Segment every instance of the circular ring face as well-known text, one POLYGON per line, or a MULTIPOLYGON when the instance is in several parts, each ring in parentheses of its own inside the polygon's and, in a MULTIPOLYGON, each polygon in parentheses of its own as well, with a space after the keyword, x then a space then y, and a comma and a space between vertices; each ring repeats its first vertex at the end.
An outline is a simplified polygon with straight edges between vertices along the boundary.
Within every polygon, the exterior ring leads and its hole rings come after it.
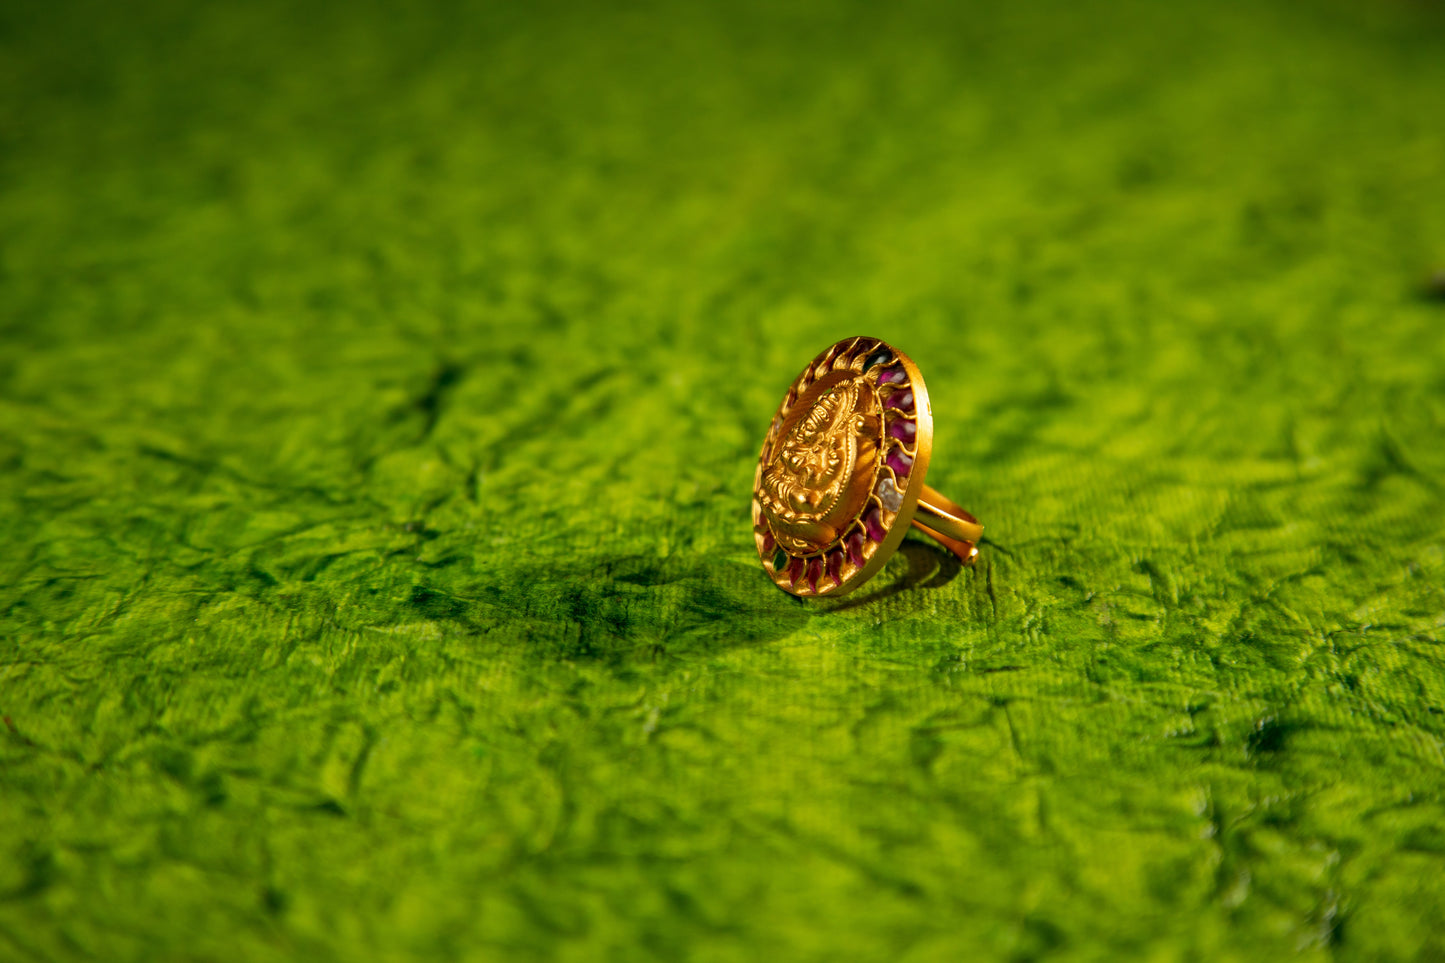
POLYGON ((819 355, 794 381, 772 421, 760 455, 754 483, 752 511, 756 545, 763 565, 777 587, 798 596, 839 596, 853 590, 882 568, 901 542, 912 522, 931 453, 933 427, 926 389, 916 366, 907 356, 877 338, 857 337, 837 342, 819 355))

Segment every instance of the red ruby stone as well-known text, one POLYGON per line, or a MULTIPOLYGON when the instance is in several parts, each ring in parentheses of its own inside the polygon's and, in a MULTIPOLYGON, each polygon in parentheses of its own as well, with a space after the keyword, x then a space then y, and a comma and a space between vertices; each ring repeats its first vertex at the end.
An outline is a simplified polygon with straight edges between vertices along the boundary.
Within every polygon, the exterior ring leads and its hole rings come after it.
POLYGON ((914 407, 914 399, 913 392, 909 389, 900 392, 896 391, 891 394, 884 403, 886 407, 891 407, 902 411, 909 412, 913 411, 914 407))
POLYGON ((868 537, 874 542, 881 543, 886 539, 887 532, 882 523, 880 508, 873 506, 865 516, 863 521, 868 533, 868 537))
POLYGON ((794 558, 789 566, 788 571, 791 586, 797 587, 804 573, 805 567, 805 563, 803 559, 799 558, 794 558))
POLYGON ((906 477, 910 474, 914 459, 898 448, 894 448, 885 459, 886 463, 900 479, 906 477))
POLYGON ((878 384, 880 385, 892 383, 897 384, 901 384, 905 382, 907 378, 905 369, 900 365, 884 370, 878 377, 878 384))
POLYGON ((835 586, 841 586, 841 568, 843 560, 843 552, 836 550, 828 554, 826 569, 828 577, 832 580, 835 586))
POLYGON ((889 427, 889 435, 912 446, 916 437, 916 425, 914 421, 900 418, 892 421, 889 427))
POLYGON ((762 533, 763 538, 760 556, 764 558, 768 558, 772 555, 775 545, 775 541, 771 531, 766 531, 762 533))
POLYGON ((863 540, 864 536, 862 530, 854 530, 845 541, 845 547, 850 561, 856 566, 862 568, 866 562, 863 553, 863 540))
POLYGON ((817 590, 817 583, 823 571, 823 564, 821 556, 810 559, 807 568, 807 579, 811 590, 816 594, 817 590))

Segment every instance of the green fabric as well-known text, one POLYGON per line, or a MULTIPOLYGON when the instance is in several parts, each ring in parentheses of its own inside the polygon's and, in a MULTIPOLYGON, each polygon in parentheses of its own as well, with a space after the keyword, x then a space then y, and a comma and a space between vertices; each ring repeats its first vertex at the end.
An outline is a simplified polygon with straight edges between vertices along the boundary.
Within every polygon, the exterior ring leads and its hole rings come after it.
POLYGON ((570 960, 1445 959, 1445 310, 1424 286, 1445 259, 1445 7, 1421 2, 669 4, 12 3, 0 7, 0 960, 570 960), (921 364, 938 424, 931 482, 980 515, 989 536, 972 571, 916 540, 858 597, 806 605, 774 589, 756 561, 746 514, 757 446, 785 387, 817 350, 854 333, 889 339, 921 364))

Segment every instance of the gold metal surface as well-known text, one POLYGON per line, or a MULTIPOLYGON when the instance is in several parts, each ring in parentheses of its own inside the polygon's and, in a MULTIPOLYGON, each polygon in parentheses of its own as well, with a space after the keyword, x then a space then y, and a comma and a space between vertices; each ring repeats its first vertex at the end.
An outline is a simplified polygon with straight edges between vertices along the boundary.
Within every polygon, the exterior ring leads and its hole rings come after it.
POLYGON ((919 499, 917 512, 912 524, 951 550, 966 564, 971 563, 977 554, 976 544, 982 537, 983 527, 974 516, 929 486, 924 485, 919 499))
POLYGON ((911 524, 937 540, 967 564, 973 561, 983 528, 973 516, 923 482, 932 456, 933 424, 926 386, 916 365, 906 355, 876 338, 856 337, 837 342, 818 356, 794 381, 774 417, 759 458, 753 493, 753 524, 760 560, 776 585, 797 596, 840 596, 852 591, 881 569, 898 547, 911 524))

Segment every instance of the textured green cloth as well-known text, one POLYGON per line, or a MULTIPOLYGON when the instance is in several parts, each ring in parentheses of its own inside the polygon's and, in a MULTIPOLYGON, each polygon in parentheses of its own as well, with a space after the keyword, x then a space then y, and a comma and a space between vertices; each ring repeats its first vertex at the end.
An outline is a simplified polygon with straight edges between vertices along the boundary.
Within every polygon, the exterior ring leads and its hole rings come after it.
POLYGON ((1422 2, 669 4, 85 3, 10 0, 0 13, 0 960, 574 960, 1445 960, 1445 305, 1425 288, 1445 254, 1445 7, 1422 2), (921 363, 938 427, 931 482, 980 515, 990 536, 973 571, 915 540, 857 597, 806 605, 774 589, 756 561, 747 516, 756 449, 784 388, 816 351, 854 333, 887 338, 921 363))

